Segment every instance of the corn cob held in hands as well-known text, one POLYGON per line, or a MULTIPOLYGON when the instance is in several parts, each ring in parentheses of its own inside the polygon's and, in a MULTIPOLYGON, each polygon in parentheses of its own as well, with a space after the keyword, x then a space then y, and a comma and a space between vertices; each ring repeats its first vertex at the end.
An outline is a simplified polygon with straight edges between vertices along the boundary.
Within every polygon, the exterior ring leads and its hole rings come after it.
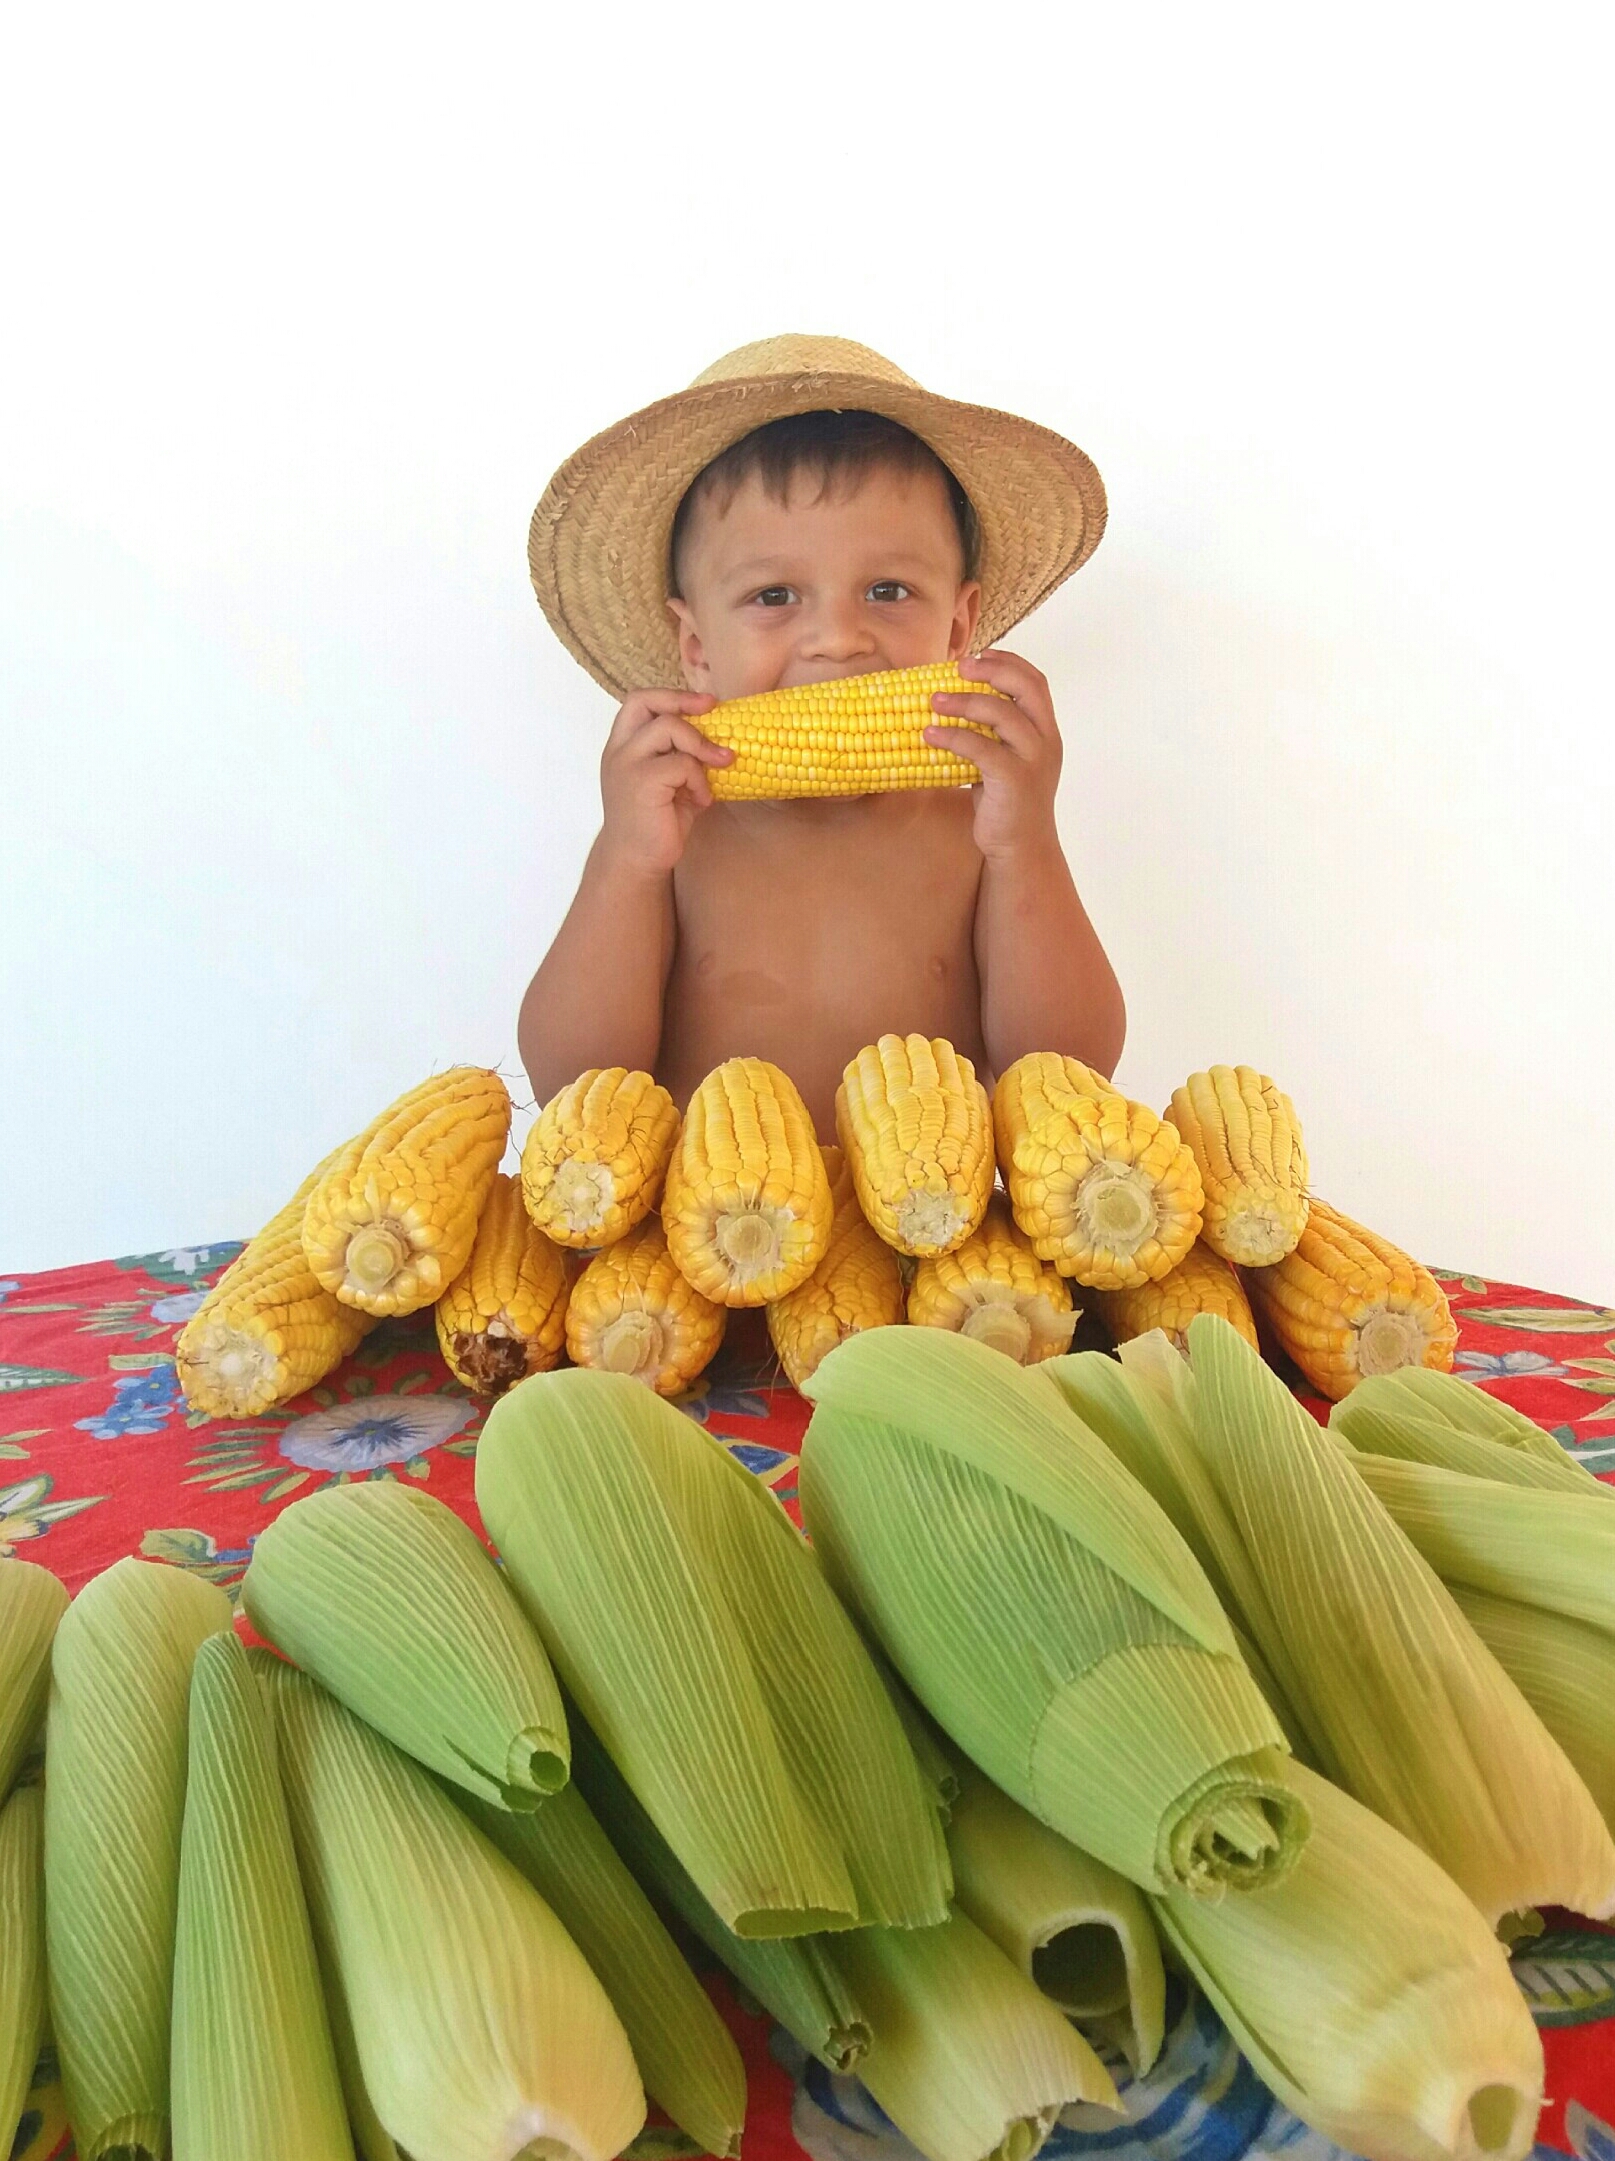
POLYGON ((616 1067, 587 1071, 547 1103, 527 1136, 522 1155, 522 1187, 528 1212, 536 1226, 558 1244, 569 1248, 606 1247, 628 1234, 656 1204, 681 1121, 673 1098, 649 1074, 616 1067))
POLYGON ((898 1257, 864 1218, 850 1168, 840 1148, 828 1147, 822 1152, 832 1184, 834 1215, 830 1241, 822 1260, 805 1283, 767 1307, 767 1321, 773 1346, 793 1386, 799 1389, 823 1357, 848 1336, 870 1327, 900 1323, 904 1319, 905 1293, 898 1257))
POLYGON ((837 1129, 866 1218, 888 1243, 910 1256, 934 1256, 959 1247, 981 1223, 995 1175, 990 1102, 971 1064, 942 1039, 886 1034, 847 1064, 836 1100, 837 1129))
POLYGON ((342 1303, 379 1316, 408 1313, 433 1302, 463 1268, 470 1254, 478 1220, 507 1141, 510 1100, 497 1072, 462 1066, 430 1079, 401 1097, 334 1156, 309 1194, 303 1222, 303 1245, 309 1266, 320 1283, 342 1303))
POLYGON ((176 1344, 176 1368, 188 1407, 212 1417, 253 1417, 316 1384, 348 1355, 374 1323, 370 1315, 338 1300, 315 1278, 304 1253, 302 1230, 307 1198, 335 1156, 311 1173, 284 1208, 246 1245, 182 1330, 176 1344))
POLYGON ((1179 1263, 1165 1275, 1152 1281, 1119 1290, 1094 1289, 1090 1295, 1093 1308, 1117 1345, 1157 1329, 1165 1330, 1180 1353, 1187 1350, 1187 1325, 1197 1312, 1216 1312, 1229 1321, 1254 1350, 1258 1348, 1258 1334, 1246 1294, 1234 1269, 1211 1249, 1203 1234, 1179 1263))
POLYGON ((999 1079, 993 1105, 998 1155, 1015 1218, 1039 1257, 1083 1285, 1122 1290, 1163 1276, 1187 1255, 1201 1229, 1204 1195, 1200 1172, 1186 1143, 1174 1127, 1126 1096, 1078 1060, 1052 1053, 1032 1053, 1014 1062, 999 1079))
POLYGON ((1068 1284, 1055 1270, 1042 1264, 1022 1232, 1014 1225, 1006 1201, 994 1194, 980 1228, 956 1250, 919 1263, 908 1295, 908 1320, 915 1325, 947 1329, 976 1338, 1027 1366, 1068 1351, 1077 1318, 1068 1284))
POLYGON ((1308 1219, 1307 1158, 1293 1104, 1269 1077, 1248 1066, 1217 1065, 1193 1075, 1175 1091, 1165 1115, 1192 1150, 1205 1190, 1203 1238, 1213 1252, 1229 1262, 1250 1266, 1275 1264, 1294 1248, 1308 1219))
POLYGON ((698 719, 706 738, 737 753, 729 767, 709 769, 709 783, 715 800, 871 794, 916 788, 969 785, 980 780, 979 768, 952 752, 925 744, 922 733, 929 726, 964 727, 988 737, 993 732, 977 723, 935 713, 930 702, 935 693, 1003 695, 982 681, 966 681, 951 661, 800 686, 724 701, 698 719))
POLYGON ((446 1363, 460 1384, 484 1396, 496 1396, 530 1373, 550 1370, 559 1363, 564 1349, 568 1281, 567 1256, 529 1220, 519 1180, 498 1172, 477 1226, 469 1260, 435 1304, 434 1317, 438 1342, 446 1363))
POLYGON ((1360 1379, 1418 1364, 1449 1372, 1458 1333, 1446 1297, 1430 1272, 1398 1248, 1314 1197, 1296 1248, 1275 1266, 1245 1270, 1242 1279, 1258 1316, 1308 1380, 1332 1401, 1345 1397, 1360 1379))
POLYGON ((716 1354, 725 1333, 728 1309, 698 1292, 673 1263, 660 1219, 653 1215, 590 1261, 573 1287, 566 1318, 567 1352, 575 1365, 622 1373, 643 1381, 660 1395, 675 1396, 691 1385, 716 1354))
POLYGON ((764 1305, 796 1288, 810 1276, 828 1246, 833 1212, 829 1183, 811 1119, 796 1086, 779 1068, 761 1059, 735 1058, 713 1070, 693 1095, 665 1177, 662 1217, 670 1253, 683 1274, 706 1298, 730 1306, 764 1305))

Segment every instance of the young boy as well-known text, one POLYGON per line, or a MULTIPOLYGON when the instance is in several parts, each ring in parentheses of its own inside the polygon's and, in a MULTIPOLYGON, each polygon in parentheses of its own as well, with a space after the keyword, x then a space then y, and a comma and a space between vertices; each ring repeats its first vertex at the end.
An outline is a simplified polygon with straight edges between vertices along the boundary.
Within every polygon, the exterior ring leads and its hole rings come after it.
POLYGON ((1095 468, 1073 444, 1026 421, 932 396, 870 350, 841 340, 789 336, 740 349, 690 386, 593 440, 558 472, 534 515, 529 556, 541 605, 568 648, 622 701, 602 758, 603 821, 573 903, 522 1004, 518 1046, 539 1103, 591 1066, 651 1070, 682 1106, 709 1070, 737 1054, 767 1058, 796 1080, 822 1140, 833 1138, 835 1092, 847 1061, 886 1031, 947 1037, 989 1088, 1008 1063, 1034 1048, 1072 1053, 1109 1078, 1124 1040, 1123 995, 1074 886, 1054 822, 1062 746, 1046 679, 994 640, 1085 559, 1103 531, 1104 494, 1095 468), (981 769, 980 786, 826 799, 713 803, 707 773, 732 757, 702 736, 699 719, 721 698, 947 659, 1013 700, 937 694, 928 742, 960 751, 981 769), (950 718, 989 722, 999 741, 948 726, 950 718))

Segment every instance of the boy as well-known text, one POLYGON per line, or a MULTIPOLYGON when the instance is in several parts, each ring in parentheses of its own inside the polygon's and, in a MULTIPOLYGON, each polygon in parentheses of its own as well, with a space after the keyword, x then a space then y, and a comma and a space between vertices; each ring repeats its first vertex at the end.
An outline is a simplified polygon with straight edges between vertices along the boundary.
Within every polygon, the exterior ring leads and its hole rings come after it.
POLYGON ((738 350, 690 386, 596 438, 560 469, 535 512, 529 551, 536 591, 557 634, 621 703, 601 764, 604 818, 571 909, 525 996, 518 1047, 539 1103, 591 1066, 651 1070, 682 1106, 709 1070, 733 1055, 765 1057, 794 1078, 823 1141, 835 1135, 834 1098, 846 1062, 886 1031, 947 1037, 986 1084, 1031 1049, 1071 1052, 1109 1078, 1126 1031, 1121 990, 1074 887, 1054 825, 1061 742, 1046 680, 1025 661, 984 643, 1012 625, 1092 552, 1104 522, 1098 473, 1074 445, 1025 421, 931 396, 870 350, 843 340, 787 336, 738 350), (700 717, 720 698, 946 659, 1013 699, 938 694, 928 740, 972 759, 980 786, 828 799, 713 804, 707 773, 732 757, 700 734, 700 717), (949 717, 988 721, 999 741, 947 726, 949 717))

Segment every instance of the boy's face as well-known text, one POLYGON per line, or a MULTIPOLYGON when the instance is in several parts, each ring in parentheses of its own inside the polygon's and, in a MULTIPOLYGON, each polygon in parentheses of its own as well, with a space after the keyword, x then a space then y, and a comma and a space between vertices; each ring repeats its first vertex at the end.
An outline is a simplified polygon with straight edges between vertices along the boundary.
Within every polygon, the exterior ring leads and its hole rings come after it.
POLYGON ((695 506, 682 552, 683 598, 667 602, 676 619, 686 686, 724 698, 959 657, 968 651, 981 603, 979 583, 961 577, 961 544, 943 478, 933 471, 906 472, 880 466, 822 492, 818 475, 797 475, 783 504, 766 493, 758 476, 750 475, 721 513, 710 499, 695 506))

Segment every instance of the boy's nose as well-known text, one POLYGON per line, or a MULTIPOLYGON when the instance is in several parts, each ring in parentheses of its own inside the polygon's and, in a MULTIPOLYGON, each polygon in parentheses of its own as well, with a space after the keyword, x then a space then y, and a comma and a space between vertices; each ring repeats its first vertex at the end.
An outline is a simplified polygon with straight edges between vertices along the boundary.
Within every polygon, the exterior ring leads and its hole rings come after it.
POLYGON ((876 652, 876 643, 870 625, 856 610, 831 608, 820 612, 805 626, 800 648, 803 659, 838 664, 869 658, 876 652))

